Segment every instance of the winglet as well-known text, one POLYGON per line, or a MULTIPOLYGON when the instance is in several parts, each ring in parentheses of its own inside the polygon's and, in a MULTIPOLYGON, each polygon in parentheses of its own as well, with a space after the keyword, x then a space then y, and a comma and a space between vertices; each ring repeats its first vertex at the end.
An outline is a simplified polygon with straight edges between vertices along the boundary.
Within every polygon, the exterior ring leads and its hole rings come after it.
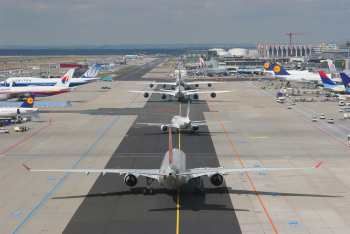
POLYGON ((318 162, 316 165, 315 164, 313 168, 316 169, 320 168, 323 163, 323 161, 318 162))
POLYGON ((25 164, 23 162, 22 166, 28 171, 31 171, 31 168, 25 164))

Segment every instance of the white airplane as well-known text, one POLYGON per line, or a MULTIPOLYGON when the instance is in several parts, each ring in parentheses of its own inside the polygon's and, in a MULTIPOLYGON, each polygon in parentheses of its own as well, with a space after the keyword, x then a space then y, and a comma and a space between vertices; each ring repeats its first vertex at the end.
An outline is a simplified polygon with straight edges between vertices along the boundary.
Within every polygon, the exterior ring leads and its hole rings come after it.
POLYGON ((0 121, 3 120, 21 119, 22 116, 37 116, 38 112, 38 108, 33 108, 34 103, 34 99, 31 97, 29 97, 22 103, 20 107, 6 107, 0 108, 0 121))
POLYGON ((61 77, 59 81, 53 86, 25 86, 23 87, 13 86, 13 83, 9 83, 4 86, 0 86, 0 100, 5 100, 13 98, 28 97, 37 97, 50 96, 68 92, 72 91, 72 88, 69 87, 73 74, 75 69, 70 69, 65 75, 61 77))
POLYGON ((208 87, 212 87, 212 84, 218 83, 222 83, 223 82, 209 81, 186 81, 182 78, 183 76, 183 72, 180 71, 182 70, 175 70, 174 76, 175 74, 176 78, 176 81, 174 82, 153 82, 149 85, 151 89, 152 88, 157 85, 160 85, 164 87, 162 88, 166 88, 166 86, 176 86, 180 85, 184 87, 185 89, 193 87, 193 86, 198 87, 200 86, 198 85, 207 85, 208 87), (176 72, 177 71, 179 72, 176 72))
MULTIPOLYGON (((12 83, 14 87, 15 86, 54 86, 58 81, 59 83, 60 78, 46 78, 26 77, 12 77, 8 78, 4 81, 0 83, 3 86, 7 84, 12 83)), ((93 64, 81 77, 77 78, 73 78, 70 83, 70 87, 72 87, 90 83, 99 79, 97 76, 101 68, 100 66, 94 65, 93 64)))
POLYGON ((191 121, 189 117, 190 113, 190 102, 189 100, 187 107, 187 112, 186 116, 176 115, 171 119, 171 123, 166 124, 162 123, 136 123, 139 125, 155 126, 160 127, 161 131, 166 132, 170 128, 180 129, 183 130, 190 129, 194 132, 198 130, 200 126, 202 126, 206 125, 206 121, 205 120, 201 121, 191 121))
POLYGON ((318 162, 315 166, 303 168, 263 168, 259 167, 255 168, 234 168, 212 167, 186 169, 186 154, 179 149, 175 148, 173 150, 171 129, 169 129, 169 148, 163 159, 159 169, 33 169, 23 163, 23 167, 30 172, 40 172, 63 173, 82 173, 87 175, 91 173, 104 175, 107 174, 115 174, 124 176, 124 183, 131 188, 137 185, 139 177, 145 177, 147 186, 144 193, 152 193, 151 185, 153 182, 157 182, 162 186, 167 188, 180 190, 183 185, 190 182, 195 182, 196 189, 203 191, 204 186, 202 181, 202 177, 209 177, 211 182, 214 186, 218 186, 222 185, 224 181, 223 176, 236 173, 249 172, 281 171, 298 170, 306 170, 319 168, 323 162, 318 162))
POLYGON ((289 81, 313 82, 320 82, 320 78, 318 73, 316 73, 304 70, 289 70, 287 71, 282 65, 278 64, 270 64, 266 63, 264 66, 266 74, 267 73, 269 73, 276 78, 289 81))
POLYGON ((182 86, 178 84, 175 88, 174 90, 169 90, 161 89, 158 91, 130 91, 128 92, 135 93, 141 93, 143 94, 145 98, 147 98, 152 94, 160 94, 162 99, 166 99, 168 97, 173 97, 177 99, 179 101, 184 101, 193 99, 196 100, 199 98, 199 94, 210 94, 211 98, 215 98, 218 93, 224 93, 233 92, 231 91, 226 90, 216 91, 200 91, 199 89, 195 89, 187 90, 182 86))

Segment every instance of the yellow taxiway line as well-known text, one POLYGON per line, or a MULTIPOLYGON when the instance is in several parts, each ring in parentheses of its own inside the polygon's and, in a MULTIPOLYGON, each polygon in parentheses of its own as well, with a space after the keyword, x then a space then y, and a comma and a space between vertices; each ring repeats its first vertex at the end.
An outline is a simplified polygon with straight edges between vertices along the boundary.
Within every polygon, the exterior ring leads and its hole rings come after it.
MULTIPOLYGON (((179 234, 180 232, 180 192, 178 188, 176 198, 176 234, 179 234)), ((178 149, 181 149, 181 131, 182 130, 178 129, 178 149)), ((180 102, 179 109, 179 114, 181 117, 181 104, 180 102)))

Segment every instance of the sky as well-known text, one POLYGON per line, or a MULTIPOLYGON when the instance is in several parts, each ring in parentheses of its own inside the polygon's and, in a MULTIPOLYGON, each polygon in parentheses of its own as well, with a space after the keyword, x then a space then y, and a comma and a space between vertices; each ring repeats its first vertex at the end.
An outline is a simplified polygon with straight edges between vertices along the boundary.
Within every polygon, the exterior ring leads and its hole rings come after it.
POLYGON ((194 44, 221 43, 247 43, 255 44, 259 42, 289 42, 285 32, 297 32, 303 34, 296 37, 296 42, 310 43, 327 42, 343 42, 350 39, 349 21, 350 13, 350 0, 214 0, 103 0, 0 0, 0 46, 16 45, 29 46, 59 46, 92 45, 152 44, 175 44, 179 43, 194 44))

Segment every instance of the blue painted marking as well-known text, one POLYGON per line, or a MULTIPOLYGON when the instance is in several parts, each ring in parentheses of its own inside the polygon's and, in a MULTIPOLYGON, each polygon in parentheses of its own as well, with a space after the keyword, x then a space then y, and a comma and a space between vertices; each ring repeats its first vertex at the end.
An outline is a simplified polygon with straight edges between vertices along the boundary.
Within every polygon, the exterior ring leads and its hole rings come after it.
POLYGON ((55 181, 57 179, 53 176, 48 176, 48 181, 55 181))
POLYGON ((20 219, 22 214, 22 210, 20 209, 11 213, 11 217, 16 219, 20 219))
MULTIPOLYGON (((54 187, 45 194, 42 198, 32 209, 27 215, 16 227, 12 233, 14 234, 18 233, 23 226, 27 223, 48 200, 64 183, 67 178, 70 174, 71 173, 65 173, 60 179, 54 186, 54 187)), ((82 160, 86 158, 89 154, 96 146, 102 139, 109 129, 113 127, 113 125, 121 118, 117 115, 111 122, 107 124, 103 130, 98 136, 96 140, 82 155, 72 166, 71 168, 73 169, 77 167, 82 160)))
POLYGON ((300 223, 296 220, 292 220, 287 223, 291 226, 296 226, 300 223))

